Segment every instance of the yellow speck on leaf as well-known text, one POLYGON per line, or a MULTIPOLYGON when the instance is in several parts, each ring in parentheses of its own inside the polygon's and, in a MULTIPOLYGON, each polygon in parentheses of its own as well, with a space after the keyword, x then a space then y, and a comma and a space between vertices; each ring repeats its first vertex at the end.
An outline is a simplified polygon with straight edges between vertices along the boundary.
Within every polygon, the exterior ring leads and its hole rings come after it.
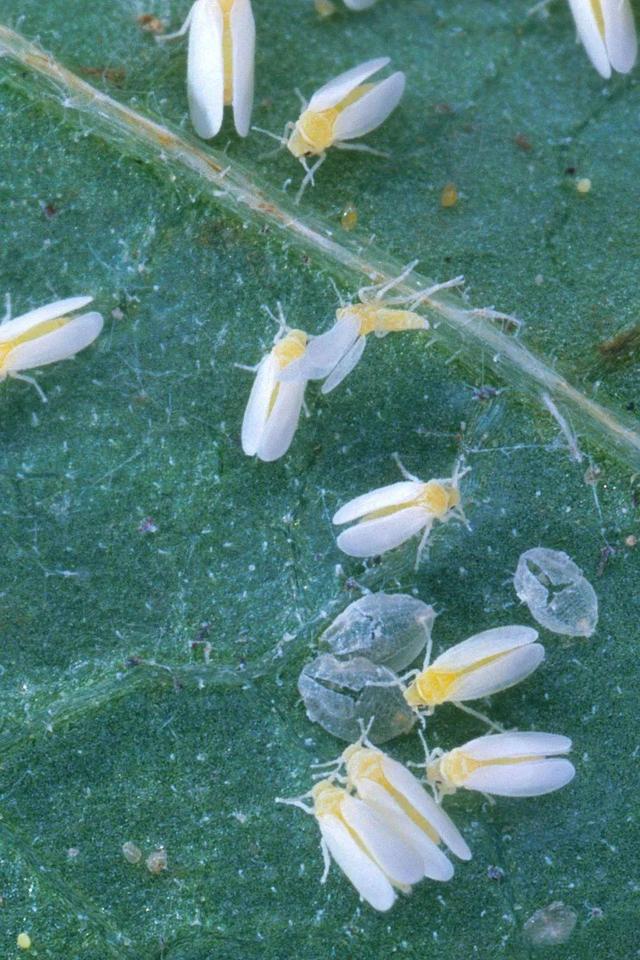
POLYGON ((440 200, 442 208, 450 208, 455 206, 458 201, 458 192, 455 183, 446 183, 442 190, 440 200))
POLYGON ((18 948, 22 950, 28 950, 31 948, 32 942, 29 934, 25 932, 22 932, 18 934, 16 943, 18 948))
POLYGON ((357 226, 358 220, 358 213, 356 208, 352 205, 348 203, 342 211, 340 220, 341 226, 344 230, 349 231, 353 230, 357 226))

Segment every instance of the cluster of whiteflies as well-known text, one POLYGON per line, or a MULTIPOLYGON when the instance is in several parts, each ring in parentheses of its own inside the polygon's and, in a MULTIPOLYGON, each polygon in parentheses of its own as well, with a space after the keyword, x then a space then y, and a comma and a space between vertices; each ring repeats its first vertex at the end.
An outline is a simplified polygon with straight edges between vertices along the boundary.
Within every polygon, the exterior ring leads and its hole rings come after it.
POLYGON ((454 869, 440 848, 441 843, 461 859, 470 859, 471 852, 442 806, 443 797, 464 789, 491 796, 530 797, 547 794, 569 783, 576 771, 564 755, 572 748, 570 739, 553 733, 504 731, 468 704, 510 688, 532 674, 545 659, 536 629, 516 624, 485 630, 447 649, 431 661, 434 609, 413 597, 380 593, 366 595, 348 606, 320 637, 320 647, 330 649, 302 671, 298 684, 310 718, 341 739, 355 741, 342 754, 334 770, 304 796, 288 801, 315 815, 321 830, 326 879, 330 854, 366 901, 378 910, 386 910, 394 903, 396 889, 406 892, 423 877, 443 881, 451 879, 454 869), (446 703, 457 707, 501 731, 481 736, 449 751, 425 749, 424 780, 427 789, 410 771, 353 730, 364 729, 378 743, 409 731, 414 720, 431 715, 446 703), (355 701, 339 689, 339 683, 354 686, 362 679, 363 696, 355 701), (400 676, 396 673, 409 665, 426 645, 423 667, 400 676))
MULTIPOLYGON (((173 39, 189 32, 187 90, 191 120, 198 135, 205 139, 215 137, 222 126, 224 106, 232 106, 235 129, 242 138, 250 132, 254 96, 255 24, 250 0, 196 0, 180 31, 157 40, 173 39)), ((287 124, 281 137, 271 134, 302 163, 305 175, 297 196, 298 201, 323 162, 330 147, 365 150, 370 148, 350 143, 377 128, 397 106, 404 92, 405 75, 398 71, 379 83, 367 83, 368 79, 389 63, 389 58, 377 58, 362 64, 338 76, 316 91, 309 102, 304 102, 299 120, 287 124), (309 157, 317 158, 313 167, 308 166, 309 157)), ((371 2, 351 0, 347 5, 354 9, 364 9, 371 2)))
POLYGON ((358 302, 343 304, 336 310, 336 322, 330 330, 318 336, 311 336, 302 330, 289 328, 280 309, 279 328, 271 350, 254 369, 256 376, 245 413, 242 428, 242 448, 247 455, 255 455, 263 461, 274 461, 284 455, 290 446, 299 422, 307 383, 312 380, 322 380, 321 393, 326 394, 335 389, 356 366, 361 358, 370 334, 380 338, 394 332, 428 330, 429 321, 415 312, 418 305, 427 303, 438 291, 462 284, 462 277, 428 288, 409 298, 403 296, 389 297, 389 291, 407 278, 417 264, 415 260, 396 278, 382 285, 361 288, 358 293, 358 302))
MULTIPOLYGON (((293 799, 278 798, 278 802, 295 805, 314 816, 319 826, 325 867, 322 882, 326 881, 332 857, 362 897, 376 910, 386 911, 394 904, 397 889, 406 894, 423 878, 444 882, 452 878, 455 869, 441 847, 446 847, 461 860, 469 860, 473 854, 450 817, 409 770, 376 747, 363 736, 343 752, 334 771, 317 783, 307 795, 293 799)), ((437 799, 462 788, 487 794, 515 797, 538 796, 562 787, 574 777, 574 766, 560 755, 568 753, 572 743, 567 737, 534 732, 483 735, 447 753, 438 751, 426 756, 426 781, 433 786, 437 799)))

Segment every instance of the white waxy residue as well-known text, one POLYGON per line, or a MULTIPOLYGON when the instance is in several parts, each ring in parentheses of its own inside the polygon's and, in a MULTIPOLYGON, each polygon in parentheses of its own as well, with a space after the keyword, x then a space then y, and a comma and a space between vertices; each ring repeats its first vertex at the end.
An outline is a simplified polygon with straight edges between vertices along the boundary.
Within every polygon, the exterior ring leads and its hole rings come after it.
POLYGON ((535 620, 549 631, 563 635, 589 637, 595 632, 598 618, 598 602, 596 593, 579 568, 565 552, 538 547, 526 551, 520 556, 514 578, 514 587, 518 596, 528 607, 535 620))

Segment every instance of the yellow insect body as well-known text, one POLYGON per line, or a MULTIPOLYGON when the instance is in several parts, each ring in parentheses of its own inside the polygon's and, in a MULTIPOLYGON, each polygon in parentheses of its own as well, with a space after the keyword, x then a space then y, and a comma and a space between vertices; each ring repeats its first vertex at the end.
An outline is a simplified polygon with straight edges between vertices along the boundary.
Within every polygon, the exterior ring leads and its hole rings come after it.
POLYGON ((568 753, 571 748, 571 741, 563 736, 545 733, 516 731, 479 737, 444 754, 435 751, 427 761, 427 777, 441 795, 450 794, 461 788, 506 796, 536 796, 551 792, 563 786, 573 778, 575 770, 571 762, 559 755, 568 753))
POLYGON ((72 357, 94 341, 103 327, 103 318, 99 313, 93 312, 78 314, 78 310, 92 301, 91 297, 84 296, 64 299, 33 310, 17 318, 7 319, 0 324, 0 381, 10 377, 26 380, 36 388, 42 400, 46 401, 45 395, 33 379, 24 375, 22 371, 42 366, 72 357))
POLYGON ((528 676, 540 663, 544 656, 544 648, 536 642, 538 634, 533 628, 511 625, 481 632, 447 650, 432 663, 428 652, 425 666, 405 690, 404 695, 408 705, 418 709, 424 708, 429 715, 440 705, 446 702, 458 703, 488 696, 511 686, 528 676))
POLYGON ((365 135, 378 127, 396 107, 402 96, 405 84, 405 75, 399 71, 377 83, 367 83, 368 79, 389 63, 389 58, 378 58, 366 62, 340 75, 327 83, 314 94, 308 104, 304 104, 301 115, 295 123, 288 124, 282 141, 295 158, 300 160, 305 170, 305 175, 296 198, 298 203, 308 183, 314 183, 314 176, 324 160, 327 150, 333 146, 340 148, 377 152, 361 144, 354 145, 349 142, 365 135), (317 163, 310 169, 306 161, 307 157, 318 157, 317 163))
POLYGON ((283 382, 278 378, 281 372, 304 355, 308 339, 304 331, 297 329, 286 330, 284 324, 270 352, 265 356, 258 366, 254 382, 244 415, 241 439, 243 450, 249 456, 257 455, 262 461, 273 461, 282 456, 288 449, 295 433, 304 399, 306 380, 298 379, 291 382, 283 382))
POLYGON ((288 141, 287 146, 291 153, 298 159, 305 156, 319 156, 335 143, 338 138, 336 134, 336 122, 346 108, 360 99, 365 93, 374 88, 375 84, 362 84, 336 104, 324 110, 316 111, 310 106, 302 112, 288 141))

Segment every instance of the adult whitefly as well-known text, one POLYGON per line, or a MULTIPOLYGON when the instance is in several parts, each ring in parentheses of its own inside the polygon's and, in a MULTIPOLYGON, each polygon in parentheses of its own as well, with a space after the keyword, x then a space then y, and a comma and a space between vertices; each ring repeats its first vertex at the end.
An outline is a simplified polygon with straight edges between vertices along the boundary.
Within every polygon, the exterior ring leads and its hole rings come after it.
POLYGON ((415 848, 420 850, 425 860, 425 876, 439 880, 449 880, 453 874, 453 866, 439 849, 438 844, 446 846, 461 860, 470 860, 472 855, 468 845, 451 819, 435 801, 409 769, 370 743, 363 734, 358 741, 344 750, 341 759, 345 767, 347 786, 355 790, 360 797, 385 814, 390 824, 402 835, 410 839, 415 848))
POLYGON ((584 576, 582 571, 565 552, 540 547, 527 550, 521 554, 514 577, 514 588, 520 600, 525 603, 536 621, 551 632, 563 635, 589 637, 595 632, 598 619, 598 599, 593 587, 584 576))
POLYGON ((478 737, 448 752, 435 751, 427 761, 427 778, 437 789, 440 795, 453 793, 460 788, 478 791, 486 794, 513 797, 530 797, 543 795, 561 788, 573 779, 576 771, 571 762, 562 756, 571 750, 571 740, 567 737, 551 733, 515 731, 478 737))
POLYGON ((282 323, 271 350, 261 361, 255 369, 256 375, 244 414, 241 431, 241 441, 243 452, 249 456, 255 456, 266 462, 276 461, 287 452, 295 434, 303 405, 306 381, 300 380, 284 383, 279 380, 279 373, 289 364, 304 354, 308 339, 304 331, 288 328, 282 323))
POLYGON ((351 145, 350 141, 362 137, 382 124, 399 103, 405 88, 405 75, 400 70, 381 81, 368 82, 369 78, 391 62, 387 56, 367 61, 337 76, 317 90, 303 109, 286 142, 287 149, 303 164, 305 175, 295 201, 300 199, 307 185, 314 182, 314 176, 326 157, 326 151, 333 146, 344 149, 356 149, 374 151, 361 145, 351 145), (318 157, 313 167, 309 168, 307 162, 308 157, 318 157))
POLYGON ((24 380, 34 386, 42 400, 46 403, 46 397, 34 379, 24 374, 25 370, 37 368, 65 359, 71 358, 91 344, 99 335, 103 326, 103 318, 98 312, 76 313, 92 301, 91 295, 60 300, 33 310, 13 319, 5 319, 0 325, 0 382, 8 377, 24 380))
POLYGON ((402 671, 419 655, 429 641, 436 615, 433 607, 414 597, 404 594, 390 594, 379 592, 368 594, 349 604, 320 636, 318 645, 328 648, 336 657, 363 656, 375 664, 385 666, 394 671, 402 671))
POLYGON ((464 702, 480 699, 502 691, 522 681, 538 667, 544 658, 544 648, 537 642, 538 634, 534 628, 520 625, 508 625, 483 631, 449 648, 431 662, 429 647, 423 670, 418 672, 405 691, 405 698, 412 707, 432 714, 437 706, 447 702, 459 705, 464 702))
POLYGON ((276 798, 276 802, 297 806, 315 818, 320 829, 322 850, 325 868, 320 883, 326 882, 332 859, 338 865, 363 899, 376 910, 383 911, 390 909, 396 898, 396 889, 409 894, 412 884, 417 882, 424 876, 424 865, 421 853, 391 827, 385 816, 361 799, 351 795, 343 788, 334 784, 331 779, 323 779, 314 786, 310 793, 298 798, 276 798), (309 798, 313 804, 309 807, 303 802, 309 798))
POLYGON ((352 743, 360 736, 362 728, 370 725, 369 736, 372 741, 381 743, 410 731, 416 720, 416 714, 405 701, 397 675, 386 667, 376 665, 366 658, 357 656, 346 660, 340 660, 330 654, 322 654, 304 667, 298 679, 298 688, 306 709, 308 718, 339 739, 352 743))
POLYGON ((197 0, 192 6, 185 22, 177 33, 157 37, 158 42, 173 39, 188 33, 187 90, 191 120, 198 135, 206 140, 218 134, 222 124, 224 105, 232 105, 235 128, 238 134, 244 138, 249 133, 254 93, 255 26, 250 0, 197 0))
POLYGON ((629 0, 568 0, 576 25, 578 35, 594 67, 603 78, 608 79, 611 75, 612 69, 621 73, 627 73, 633 68, 637 57, 637 41, 634 18, 629 0))

